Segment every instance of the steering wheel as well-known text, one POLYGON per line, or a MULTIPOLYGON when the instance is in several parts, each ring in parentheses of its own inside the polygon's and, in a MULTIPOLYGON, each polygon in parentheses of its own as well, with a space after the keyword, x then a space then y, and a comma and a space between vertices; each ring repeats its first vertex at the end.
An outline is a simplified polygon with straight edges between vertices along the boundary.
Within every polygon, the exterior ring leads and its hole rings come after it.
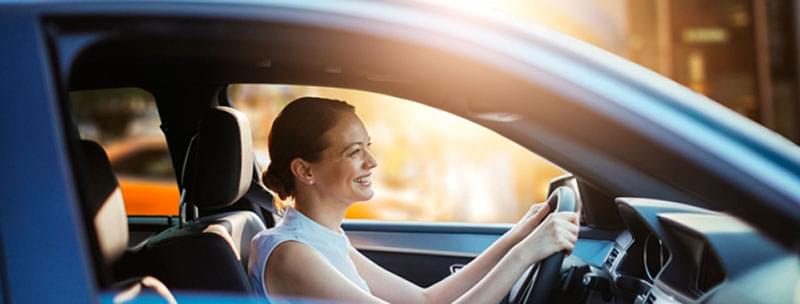
MULTIPOLYGON (((562 263, 566 253, 565 250, 554 254, 544 259, 532 268, 528 276, 525 280, 517 295, 514 298, 514 304, 551 303, 557 295, 556 290, 560 288, 560 272, 562 263)), ((547 202, 550 207, 551 212, 559 212, 566 211, 573 212, 577 211, 577 198, 575 192, 569 187, 562 186, 555 189, 548 198, 547 202)))

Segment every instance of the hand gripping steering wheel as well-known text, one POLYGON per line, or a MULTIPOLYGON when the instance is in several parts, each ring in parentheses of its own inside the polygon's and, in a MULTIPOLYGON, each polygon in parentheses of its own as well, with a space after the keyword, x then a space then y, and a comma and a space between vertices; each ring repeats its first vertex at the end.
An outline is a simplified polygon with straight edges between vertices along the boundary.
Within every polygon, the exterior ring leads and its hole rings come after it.
MULTIPOLYGON (((522 287, 518 293, 514 298, 514 304, 551 303, 557 295, 557 291, 560 290, 560 272, 562 263, 566 253, 565 250, 554 254, 544 259, 532 268, 522 287)), ((562 186, 555 189, 546 201, 550 207, 551 212, 560 212, 564 211, 577 212, 577 198, 575 192, 569 187, 562 186)))

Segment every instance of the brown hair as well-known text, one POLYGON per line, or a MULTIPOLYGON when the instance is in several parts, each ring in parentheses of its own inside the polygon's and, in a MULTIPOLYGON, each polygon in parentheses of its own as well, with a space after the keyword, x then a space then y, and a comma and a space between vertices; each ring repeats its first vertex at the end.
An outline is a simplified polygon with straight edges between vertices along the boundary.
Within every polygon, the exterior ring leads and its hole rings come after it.
POLYGON ((293 175, 290 166, 291 161, 298 158, 311 162, 319 161, 322 152, 328 145, 323 136, 328 130, 334 127, 344 113, 355 113, 355 108, 344 101, 313 97, 301 97, 291 102, 281 111, 273 122, 268 139, 268 150, 271 161, 262 178, 267 187, 272 190, 283 200, 295 195, 296 188, 293 175))

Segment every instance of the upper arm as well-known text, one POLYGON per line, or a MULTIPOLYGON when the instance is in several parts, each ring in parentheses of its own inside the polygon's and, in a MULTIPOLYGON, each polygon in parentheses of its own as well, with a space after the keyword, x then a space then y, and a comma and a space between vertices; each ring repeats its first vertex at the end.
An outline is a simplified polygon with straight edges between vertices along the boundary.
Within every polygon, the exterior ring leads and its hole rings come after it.
POLYGON ((350 247, 350 256, 354 263, 359 274, 367 283, 372 293, 376 296, 390 303, 425 303, 425 289, 418 286, 386 270, 373 262, 354 248, 350 247))
POLYGON ((345 302, 374 303, 381 301, 358 287, 337 270, 320 254, 307 245, 294 241, 288 241, 278 245, 272 252, 264 269, 265 285, 271 298, 283 297, 333 300, 345 302))

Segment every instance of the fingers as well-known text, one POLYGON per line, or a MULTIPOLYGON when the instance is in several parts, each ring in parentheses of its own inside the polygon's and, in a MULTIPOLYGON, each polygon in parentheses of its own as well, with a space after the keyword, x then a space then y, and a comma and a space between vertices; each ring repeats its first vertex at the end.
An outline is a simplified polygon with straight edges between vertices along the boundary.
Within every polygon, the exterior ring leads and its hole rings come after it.
POLYGON ((572 222, 567 222, 565 226, 568 232, 577 237, 579 233, 580 229, 580 228, 576 223, 572 222))
POLYGON ((568 231, 562 230, 559 235, 556 239, 556 244, 557 248, 556 252, 566 251, 568 255, 573 251, 578 238, 577 236, 568 231))
POLYGON ((532 204, 531 206, 524 216, 524 218, 528 218, 533 216, 539 212, 543 207, 547 206, 550 207, 545 203, 535 203, 537 204, 532 204))
POLYGON ((575 212, 560 212, 549 214, 549 207, 544 205, 530 218, 531 222, 535 221, 537 226, 521 241, 521 247, 534 249, 530 251, 534 262, 558 252, 564 251, 569 254, 574 250, 579 234, 579 228, 576 221, 578 216, 575 212))
POLYGON ((575 246, 575 240, 569 241, 571 240, 562 240, 560 244, 559 244, 561 248, 557 251, 563 251, 572 252, 575 246))
POLYGON ((551 215, 555 234, 554 238, 556 241, 556 246, 559 247, 559 251, 567 251, 568 253, 572 251, 578 239, 579 229, 576 222, 577 215, 573 212, 560 212, 551 215))
POLYGON ((549 204, 545 203, 539 203, 534 206, 535 213, 534 211, 534 216, 544 214, 548 214, 550 210, 550 208, 549 204))
POLYGON ((573 223, 577 223, 578 216, 576 212, 571 212, 561 211, 563 212, 558 212, 553 215, 557 216, 563 218, 563 219, 573 223))
POLYGON ((549 213, 550 208, 548 204, 538 204, 541 206, 534 207, 538 209, 536 209, 530 220, 534 226, 538 225, 549 213))
POLYGON ((578 234, 574 232, 570 230, 572 229, 567 228, 562 231, 562 236, 567 240, 572 243, 575 243, 578 239, 578 234))
POLYGON ((555 221, 562 222, 566 225, 573 226, 576 228, 578 227, 577 223, 577 219, 578 217, 576 213, 572 212, 558 212, 550 215, 555 221))
POLYGON ((539 203, 533 204, 527 213, 528 216, 535 214, 544 206, 548 206, 549 208, 549 205, 543 202, 541 203, 539 203))
POLYGON ((528 235, 538 226, 547 215, 549 211, 549 206, 545 203, 533 204, 523 217, 519 221, 509 232, 513 239, 520 240, 524 239, 528 235))

